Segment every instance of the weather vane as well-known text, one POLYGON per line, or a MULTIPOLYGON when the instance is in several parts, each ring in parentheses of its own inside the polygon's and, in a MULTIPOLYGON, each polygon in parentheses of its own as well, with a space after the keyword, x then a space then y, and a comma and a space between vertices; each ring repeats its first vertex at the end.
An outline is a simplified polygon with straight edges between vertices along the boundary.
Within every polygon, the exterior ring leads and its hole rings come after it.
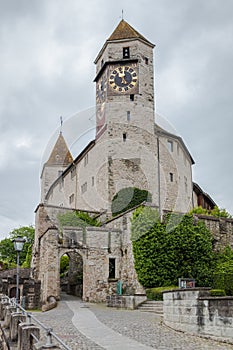
POLYGON ((60 128, 60 134, 62 134, 62 130, 63 120, 62 116, 60 116, 60 125, 61 123, 60 128))
POLYGON ((122 8, 122 21, 124 18, 124 10, 122 8))

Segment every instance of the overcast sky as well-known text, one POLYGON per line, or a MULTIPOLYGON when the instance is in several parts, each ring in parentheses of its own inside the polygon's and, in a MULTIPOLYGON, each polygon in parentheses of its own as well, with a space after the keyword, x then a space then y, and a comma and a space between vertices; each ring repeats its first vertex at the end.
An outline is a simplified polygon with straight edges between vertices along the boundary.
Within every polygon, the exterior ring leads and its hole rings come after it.
POLYGON ((79 114, 93 107, 95 102, 95 87, 93 81, 95 74, 94 59, 104 43, 120 21, 122 8, 124 11, 124 19, 149 40, 157 45, 154 51, 155 73, 156 111, 171 123, 184 140, 196 163, 193 169, 193 178, 216 202, 219 206, 233 213, 232 159, 233 139, 232 133, 233 127, 233 0, 120 0, 116 1, 108 0, 0 0, 0 180, 0 238, 7 236, 11 230, 22 225, 34 224, 34 211, 40 199, 39 188, 39 175, 45 148, 58 128, 61 115, 66 125, 74 115, 80 117, 80 126, 77 122, 77 140, 84 131, 84 123, 86 112, 79 114))

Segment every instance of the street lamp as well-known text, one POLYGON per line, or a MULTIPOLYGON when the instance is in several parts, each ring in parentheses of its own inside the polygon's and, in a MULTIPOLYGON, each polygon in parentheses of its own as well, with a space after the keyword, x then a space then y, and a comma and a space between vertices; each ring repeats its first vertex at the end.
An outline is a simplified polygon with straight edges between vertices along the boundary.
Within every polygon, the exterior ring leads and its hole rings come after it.
MULTIPOLYGON (((13 240, 14 244, 14 249, 16 250, 17 254, 17 264, 16 281, 16 304, 18 304, 19 300, 19 269, 20 257, 20 253, 23 249, 24 244, 26 241, 25 239, 21 237, 18 237, 13 240)), ((17 307, 18 309, 18 306, 17 307)))

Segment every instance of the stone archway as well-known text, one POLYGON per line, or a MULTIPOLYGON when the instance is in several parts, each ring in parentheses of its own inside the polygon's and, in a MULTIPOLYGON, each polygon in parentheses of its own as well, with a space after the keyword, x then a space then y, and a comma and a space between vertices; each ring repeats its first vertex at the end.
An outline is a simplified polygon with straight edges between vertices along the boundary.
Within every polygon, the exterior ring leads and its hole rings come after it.
MULTIPOLYGON (((9 297, 12 298, 16 298, 16 295, 17 287, 15 286, 11 288, 9 292, 9 297)), ((18 295, 20 301, 20 293, 21 295, 20 291, 20 287, 18 290, 18 295)))
POLYGON ((79 297, 82 298, 83 294, 83 259, 81 255, 76 251, 68 251, 64 253, 63 253, 61 257, 65 255, 68 256, 69 260, 69 266, 67 270, 63 276, 59 275, 61 276, 60 281, 60 290, 67 293, 68 294, 74 295, 79 297))

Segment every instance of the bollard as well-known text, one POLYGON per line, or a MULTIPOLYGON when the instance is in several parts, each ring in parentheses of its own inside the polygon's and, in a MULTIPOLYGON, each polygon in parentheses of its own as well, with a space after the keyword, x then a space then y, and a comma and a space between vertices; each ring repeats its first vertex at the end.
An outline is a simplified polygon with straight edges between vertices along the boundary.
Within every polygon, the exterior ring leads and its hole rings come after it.
POLYGON ((33 349, 34 343, 35 342, 32 336, 32 333, 38 340, 40 336, 40 331, 39 327, 38 327, 33 324, 30 325, 26 323, 20 323, 18 327, 18 345, 17 349, 20 350, 29 350, 33 349))
POLYGON ((18 327, 19 323, 26 322, 26 315, 24 315, 21 313, 16 312, 11 314, 10 325, 10 333, 9 331, 10 338, 12 341, 16 341, 18 338, 18 327))

